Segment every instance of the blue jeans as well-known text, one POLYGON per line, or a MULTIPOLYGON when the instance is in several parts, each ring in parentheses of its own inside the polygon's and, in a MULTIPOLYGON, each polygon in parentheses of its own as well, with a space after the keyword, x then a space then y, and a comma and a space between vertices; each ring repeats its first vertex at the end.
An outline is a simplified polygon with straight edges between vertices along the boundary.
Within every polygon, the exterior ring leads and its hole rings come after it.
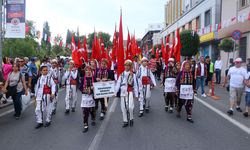
POLYGON ((215 71, 216 75, 216 83, 219 84, 221 83, 221 70, 220 69, 216 69, 215 71))
POLYGON ((206 93, 204 91, 205 77, 203 76, 199 77, 197 77, 196 80, 196 91, 198 92, 199 87, 201 86, 201 94, 202 94, 206 93))
POLYGON ((21 115, 22 107, 21 97, 24 93, 24 91, 20 91, 22 92, 17 92, 17 94, 13 97, 13 101, 15 113, 16 116, 20 116, 21 115))

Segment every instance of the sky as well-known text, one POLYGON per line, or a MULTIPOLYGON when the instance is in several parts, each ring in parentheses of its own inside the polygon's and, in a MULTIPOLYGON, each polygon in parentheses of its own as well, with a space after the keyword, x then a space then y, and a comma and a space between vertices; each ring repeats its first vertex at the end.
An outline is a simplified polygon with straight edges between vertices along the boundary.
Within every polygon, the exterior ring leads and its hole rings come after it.
POLYGON ((87 35, 95 30, 98 32, 100 31, 108 33, 111 35, 113 35, 115 28, 115 24, 117 24, 117 31, 119 28, 119 24, 120 10, 122 7, 123 21, 123 32, 125 40, 127 36, 127 28, 129 28, 129 31, 135 34, 137 38, 141 38, 145 35, 145 31, 149 24, 154 23, 164 23, 164 6, 168 0, 26 0, 26 19, 29 20, 35 21, 35 25, 38 30, 42 32, 43 25, 45 21, 49 22, 50 29, 52 33, 52 38, 57 35, 61 35, 65 41, 67 29, 76 31, 78 26, 79 28, 80 35, 87 35))

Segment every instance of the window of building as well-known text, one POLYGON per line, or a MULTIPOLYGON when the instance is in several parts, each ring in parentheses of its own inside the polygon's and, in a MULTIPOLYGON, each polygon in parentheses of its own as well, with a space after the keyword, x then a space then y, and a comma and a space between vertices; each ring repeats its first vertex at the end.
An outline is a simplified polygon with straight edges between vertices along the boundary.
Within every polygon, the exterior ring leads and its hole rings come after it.
POLYGON ((239 46, 239 57, 241 57, 244 63, 245 61, 246 63, 246 58, 247 44, 247 37, 244 37, 240 39, 239 46))
POLYGON ((205 12, 205 27, 209 26, 211 23, 211 10, 209 10, 205 12))
POLYGON ((201 28, 200 17, 199 15, 196 19, 196 28, 197 30, 201 28))
POLYGON ((239 7, 240 9, 248 5, 248 0, 239 0, 239 7))

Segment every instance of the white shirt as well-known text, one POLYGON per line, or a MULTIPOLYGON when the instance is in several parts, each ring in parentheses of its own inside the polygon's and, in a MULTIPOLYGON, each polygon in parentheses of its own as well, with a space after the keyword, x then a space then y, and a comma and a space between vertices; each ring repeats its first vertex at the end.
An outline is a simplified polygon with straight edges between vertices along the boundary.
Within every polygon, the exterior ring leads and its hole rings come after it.
MULTIPOLYGON (((205 75, 205 74, 204 70, 205 71, 204 67, 204 63, 200 63, 201 67, 201 76, 200 74, 201 77, 205 75)), ((196 64, 196 68, 198 68, 198 64, 196 64)))
POLYGON ((221 71, 223 63, 222 60, 216 60, 215 63, 215 67, 214 65, 215 69, 220 69, 221 71))
POLYGON ((243 88, 244 86, 244 80, 246 79, 247 73, 246 69, 242 67, 238 68, 237 69, 234 65, 234 67, 231 67, 228 72, 228 76, 230 76, 230 86, 236 88, 243 88))
MULTIPOLYGON (((247 80, 250 79, 250 73, 249 71, 246 75, 245 79, 247 80)), ((245 90, 246 92, 250 92, 250 88, 246 86, 245 85, 245 90)), ((250 80, 249 81, 250 83, 250 80)))

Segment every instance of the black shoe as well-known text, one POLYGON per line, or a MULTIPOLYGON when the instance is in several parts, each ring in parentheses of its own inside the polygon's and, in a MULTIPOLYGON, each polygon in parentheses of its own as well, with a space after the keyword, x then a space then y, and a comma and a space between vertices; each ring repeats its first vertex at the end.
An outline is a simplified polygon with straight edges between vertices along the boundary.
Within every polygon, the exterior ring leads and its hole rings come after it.
POLYGON ((56 114, 56 110, 53 110, 52 113, 52 115, 55 115, 56 114))
POLYGON ((130 127, 132 127, 134 123, 134 121, 132 120, 130 120, 130 127))
POLYGON ((173 108, 170 108, 169 111, 169 113, 173 113, 173 108))
POLYGON ((248 117, 249 116, 248 112, 245 112, 243 113, 244 117, 248 117))
POLYGON ((168 112, 168 107, 165 107, 165 111, 168 112))
POLYGON ((93 120, 91 123, 92 126, 95 126, 96 124, 95 120, 94 122, 93 120))
POLYGON ((194 122, 192 118, 187 118, 187 121, 191 123, 195 123, 194 122))
POLYGON ((233 116, 233 110, 229 110, 228 109, 227 114, 231 116, 232 114, 233 116))
POLYGON ((143 117, 143 113, 141 113, 140 112, 139 117, 143 117))
POLYGON ((88 132, 88 126, 84 127, 84 128, 82 132, 84 133, 88 132))
POLYGON ((7 100, 3 100, 2 103, 5 104, 7 103, 7 100))
POLYGON ((242 109, 240 107, 236 107, 236 109, 238 112, 242 112, 242 109))
POLYGON ((43 127, 43 123, 38 123, 35 127, 35 129, 39 129, 39 128, 43 127))
POLYGON ((149 113, 149 108, 146 108, 145 111, 147 113, 149 113))
POLYGON ((66 109, 65 114, 69 114, 70 112, 70 110, 68 109, 66 109))
POLYGON ((124 122, 124 123, 122 127, 124 128, 128 126, 128 122, 124 122))
POLYGON ((49 127, 51 124, 51 122, 46 122, 46 123, 44 127, 49 127))
POLYGON ((73 109, 70 111, 75 112, 75 108, 71 108, 73 109))

